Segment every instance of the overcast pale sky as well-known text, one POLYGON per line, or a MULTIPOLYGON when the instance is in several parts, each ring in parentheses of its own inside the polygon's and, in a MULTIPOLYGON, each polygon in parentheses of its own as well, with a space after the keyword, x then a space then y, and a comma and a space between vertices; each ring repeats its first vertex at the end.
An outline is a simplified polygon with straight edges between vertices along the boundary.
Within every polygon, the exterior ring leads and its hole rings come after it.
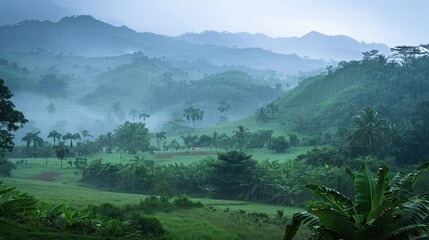
POLYGON ((429 28, 427 24, 429 20, 429 1, 425 0, 52 0, 57 4, 65 7, 72 8, 80 14, 88 14, 116 25, 125 25, 137 31, 148 31, 168 35, 179 35, 186 32, 201 32, 205 30, 210 30, 236 32, 264 33, 273 37, 280 37, 301 36, 313 30, 330 35, 347 35, 361 41, 370 42, 382 42, 391 46, 408 44, 413 45, 425 43, 429 43, 429 28))

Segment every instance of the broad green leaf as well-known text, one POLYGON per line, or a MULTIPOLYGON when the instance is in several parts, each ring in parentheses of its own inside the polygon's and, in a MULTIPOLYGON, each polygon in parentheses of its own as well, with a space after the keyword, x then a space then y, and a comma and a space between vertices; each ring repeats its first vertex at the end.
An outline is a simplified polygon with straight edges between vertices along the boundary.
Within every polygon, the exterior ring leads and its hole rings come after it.
POLYGON ((301 221, 297 218, 294 216, 291 224, 286 225, 285 229, 285 233, 284 240, 293 240, 294 237, 298 231, 301 224, 301 221))
POLYGON ((409 194, 413 191, 414 185, 418 177, 425 171, 429 169, 429 162, 426 162, 410 173, 408 174, 398 173, 392 180, 390 184, 391 190, 391 195, 393 195, 388 197, 394 197, 398 198, 402 201, 406 201, 406 198, 407 200, 409 194))
POLYGON ((382 239, 383 236, 392 229, 394 228, 394 217, 392 213, 394 211, 390 208, 389 208, 387 209, 386 209, 382 212, 373 220, 367 224, 363 225, 364 226, 357 231, 356 231, 352 238, 353 240, 366 239, 382 239))
POLYGON ((324 209, 310 209, 308 212, 318 217, 320 222, 322 226, 335 232, 338 238, 346 239, 351 239, 350 236, 352 236, 354 232, 358 229, 358 226, 356 225, 351 217, 344 216, 344 215, 334 209, 330 208, 324 209))
POLYGON ((355 175, 354 173, 349 166, 345 164, 345 174, 351 178, 353 181, 355 177, 355 175))
POLYGON ((347 217, 354 215, 355 213, 354 204, 351 200, 335 190, 324 186, 320 186, 312 184, 306 184, 305 187, 322 198, 330 203, 332 207, 344 215, 349 216, 347 217))
POLYGON ((416 225, 411 225, 400 228, 393 231, 385 235, 386 236, 382 239, 388 240, 409 239, 416 239, 425 238, 429 237, 429 225, 427 224, 414 224, 416 225))
POLYGON ((403 204, 403 208, 398 210, 398 214, 400 214, 400 218, 397 222, 396 228, 400 228, 409 225, 419 224, 420 223, 428 217, 429 217, 429 201, 423 199, 417 198, 413 198, 404 203, 403 204))
POLYGON ((375 190, 375 186, 372 175, 364 161, 361 165, 360 169, 356 172, 354 181, 355 199, 355 203, 357 204, 357 208, 364 213, 369 213, 374 195, 375 190))
POLYGON ((378 177, 376 187, 372 201, 371 206, 371 210, 369 213, 366 221, 367 223, 378 217, 379 212, 386 210, 382 208, 380 209, 381 204, 383 203, 385 190, 387 182, 387 176, 388 170, 387 166, 383 166, 383 167, 379 169, 378 177))
POLYGON ((302 224, 307 227, 311 229, 316 229, 314 228, 320 227, 320 223, 317 217, 308 213, 306 210, 305 212, 301 212, 293 214, 292 223, 285 226, 285 233, 284 240, 292 240, 293 238, 296 234, 299 229, 300 225, 302 224))

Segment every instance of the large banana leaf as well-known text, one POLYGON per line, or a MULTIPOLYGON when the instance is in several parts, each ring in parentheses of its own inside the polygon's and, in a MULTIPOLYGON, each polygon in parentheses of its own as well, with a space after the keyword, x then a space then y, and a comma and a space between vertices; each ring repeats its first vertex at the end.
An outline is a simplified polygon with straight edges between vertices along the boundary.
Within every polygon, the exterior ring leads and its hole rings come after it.
POLYGON ((369 224, 362 225, 364 226, 357 231, 356 231, 352 238, 353 240, 372 239, 382 239, 382 238, 385 234, 395 228, 394 223, 393 209, 389 208, 379 214, 376 219, 372 220, 369 224))
POLYGON ((355 199, 355 203, 357 204, 357 208, 363 213, 366 214, 370 212, 372 203, 375 193, 375 184, 372 175, 364 161, 361 165, 360 169, 356 172, 354 181, 355 199))
POLYGON ((0 216, 9 217, 14 217, 26 211, 35 209, 35 205, 38 201, 31 197, 26 194, 22 194, 14 189, 16 188, 3 186, 1 181, 0 183, 0 216))
POLYGON ((293 216, 291 224, 286 225, 285 234, 284 240, 292 240, 293 238, 296 234, 301 224, 313 230, 319 227, 320 227, 320 223, 319 219, 315 216, 310 214, 306 211, 302 212, 296 213, 293 216))
POLYGON ((330 203, 332 207, 344 215, 349 217, 355 214, 355 208, 354 210, 355 205, 351 200, 337 191, 333 189, 325 187, 326 186, 320 186, 312 184, 308 184, 304 186, 314 193, 330 203))
POLYGON ((366 222, 368 223, 373 220, 377 218, 380 213, 392 206, 388 206, 385 204, 383 205, 384 198, 385 196, 385 192, 387 181, 387 176, 388 170, 387 166, 383 166, 383 167, 379 169, 378 177, 374 194, 374 196, 371 203, 371 210, 368 215, 367 218, 366 222), (385 206, 387 207, 381 207, 383 206, 381 205, 385 206))
POLYGON ((398 221, 397 220, 396 228, 400 228, 409 225, 419 224, 420 223, 428 217, 429 217, 429 201, 418 198, 414 198, 402 204, 403 208, 399 210, 398 215, 400 215, 400 217, 398 221))
POLYGON ((326 208, 324 209, 310 209, 308 212, 318 217, 320 222, 323 227, 331 230, 336 233, 336 237, 346 240, 351 238, 351 237, 358 228, 358 227, 354 222, 353 218, 345 216, 339 212, 332 208, 326 208))
POLYGON ((291 224, 286 225, 285 229, 285 233, 284 240, 292 240, 297 233, 302 222, 297 218, 296 219, 295 214, 293 218, 291 224))
POLYGON ((416 239, 427 238, 429 235, 429 225, 425 224, 414 224, 416 225, 411 225, 400 228, 393 231, 385 235, 386 236, 382 239, 389 240, 403 240, 416 239))
POLYGON ((395 176, 390 183, 391 190, 391 194, 388 195, 389 198, 397 198, 401 200, 402 201, 406 201, 410 193, 413 191, 414 185, 418 177, 424 172, 429 169, 429 162, 426 162, 410 173, 409 174, 399 173, 395 175, 395 176))

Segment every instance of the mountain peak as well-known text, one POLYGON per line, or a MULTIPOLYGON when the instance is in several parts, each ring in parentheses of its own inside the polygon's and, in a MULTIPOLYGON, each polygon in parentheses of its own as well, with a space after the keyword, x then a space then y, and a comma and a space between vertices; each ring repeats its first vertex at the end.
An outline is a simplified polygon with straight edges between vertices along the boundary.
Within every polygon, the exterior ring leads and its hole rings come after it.
POLYGON ((325 35, 319 32, 315 31, 311 31, 301 37, 301 38, 305 38, 320 37, 325 37, 328 35, 325 35))
POLYGON ((93 17, 94 16, 89 15, 74 15, 72 16, 64 17, 57 23, 105 23, 98 20, 93 17))

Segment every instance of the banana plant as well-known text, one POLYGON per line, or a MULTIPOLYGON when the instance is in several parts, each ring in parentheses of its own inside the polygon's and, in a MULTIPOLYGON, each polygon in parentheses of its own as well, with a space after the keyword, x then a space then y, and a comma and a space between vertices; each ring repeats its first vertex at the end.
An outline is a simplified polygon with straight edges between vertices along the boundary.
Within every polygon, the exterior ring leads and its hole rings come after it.
POLYGON ((34 210, 36 209, 35 204, 36 206, 37 201, 33 197, 26 195, 28 194, 23 194, 17 191, 12 187, 8 187, 2 184, 0 180, 0 217, 14 218, 34 210))
POLYGON ((352 240, 367 239, 383 239, 387 240, 408 239, 416 239, 429 236, 429 224, 423 222, 429 215, 429 201, 420 196, 412 196, 413 187, 419 175, 429 168, 429 161, 408 174, 398 173, 389 181, 387 176, 388 170, 386 165, 379 169, 377 178, 373 177, 366 164, 362 163, 360 169, 354 174, 349 168, 345 171, 353 178, 355 197, 353 201, 335 190, 327 187, 310 184, 304 186, 327 202, 328 207, 314 208, 293 215, 292 223, 286 226, 284 240, 293 239, 302 224, 313 231, 313 239, 331 240, 336 239, 352 240))

